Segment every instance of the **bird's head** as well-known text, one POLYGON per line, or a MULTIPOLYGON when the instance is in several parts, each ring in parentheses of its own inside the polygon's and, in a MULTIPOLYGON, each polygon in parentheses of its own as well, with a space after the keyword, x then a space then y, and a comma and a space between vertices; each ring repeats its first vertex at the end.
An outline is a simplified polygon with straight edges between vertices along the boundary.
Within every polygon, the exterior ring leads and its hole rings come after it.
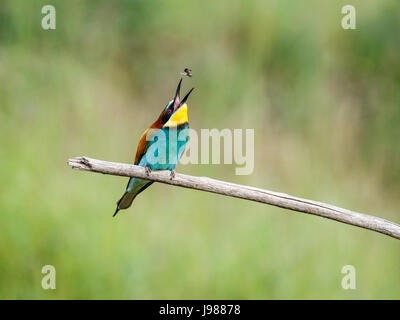
POLYGON ((175 126, 181 124, 185 119, 187 123, 187 106, 186 102, 189 96, 194 88, 193 88, 186 94, 182 100, 180 100, 180 91, 182 80, 180 78, 173 100, 170 101, 165 108, 162 113, 162 124, 165 126, 175 126))

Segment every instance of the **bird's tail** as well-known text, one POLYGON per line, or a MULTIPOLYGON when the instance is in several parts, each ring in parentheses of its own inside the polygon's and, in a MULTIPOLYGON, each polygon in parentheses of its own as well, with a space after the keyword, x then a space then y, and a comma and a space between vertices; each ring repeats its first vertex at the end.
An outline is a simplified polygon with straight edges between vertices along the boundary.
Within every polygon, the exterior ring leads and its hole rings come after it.
POLYGON ((115 213, 114 211, 113 217, 117 214, 119 210, 129 208, 131 205, 136 196, 152 184, 153 182, 151 181, 139 179, 131 178, 128 183, 127 189, 121 198, 117 203, 117 207, 115 213))
POLYGON ((130 192, 126 191, 117 203, 117 207, 115 213, 114 211, 113 217, 117 214, 119 210, 124 209, 126 209, 130 207, 137 194, 138 193, 132 192, 130 192))

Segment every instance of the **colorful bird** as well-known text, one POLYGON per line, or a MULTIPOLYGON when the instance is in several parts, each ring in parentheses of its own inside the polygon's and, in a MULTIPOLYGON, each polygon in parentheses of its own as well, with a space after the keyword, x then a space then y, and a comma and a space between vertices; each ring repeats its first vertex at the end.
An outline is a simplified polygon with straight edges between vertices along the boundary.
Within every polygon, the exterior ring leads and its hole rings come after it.
MULTIPOLYGON (((186 102, 190 94, 194 88, 189 91, 181 101, 180 98, 180 90, 182 79, 180 79, 174 98, 165 107, 158 118, 143 134, 139 142, 136 153, 134 164, 145 167, 148 175, 153 170, 170 170, 172 179, 174 177, 177 164, 185 148, 189 138, 188 131, 189 128, 186 102)), ((154 182, 148 180, 136 178, 130 178, 125 192, 121 198, 117 203, 117 207, 113 217, 121 210, 129 208, 136 196, 150 186, 154 182)))

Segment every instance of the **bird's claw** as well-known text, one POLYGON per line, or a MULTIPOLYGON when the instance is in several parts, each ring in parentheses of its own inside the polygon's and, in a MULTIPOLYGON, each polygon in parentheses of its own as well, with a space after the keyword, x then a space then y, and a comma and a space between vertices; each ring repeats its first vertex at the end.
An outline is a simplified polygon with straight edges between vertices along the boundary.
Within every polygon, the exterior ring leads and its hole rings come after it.
POLYGON ((145 167, 145 171, 147 176, 149 176, 151 172, 151 168, 149 167, 145 167))
POLYGON ((173 180, 175 177, 175 170, 171 170, 170 173, 170 180, 173 180))

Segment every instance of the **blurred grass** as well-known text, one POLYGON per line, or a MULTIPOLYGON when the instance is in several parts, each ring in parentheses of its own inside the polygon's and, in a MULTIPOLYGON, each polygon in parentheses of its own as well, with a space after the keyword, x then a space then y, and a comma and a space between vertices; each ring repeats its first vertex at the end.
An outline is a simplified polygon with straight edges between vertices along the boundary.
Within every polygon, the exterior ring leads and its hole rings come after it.
POLYGON ((191 128, 255 128, 255 172, 249 176, 235 176, 233 166, 216 165, 180 166, 178 171, 209 176, 298 195, 399 221, 400 153, 400 114, 399 1, 352 1, 357 11, 357 31, 344 31, 340 25, 342 0, 334 3, 283 1, 127 1, 52 1, 57 11, 57 30, 42 31, 40 10, 46 1, 9 1, 0 6, 0 210, 0 298, 38 299, 233 298, 243 299, 366 298, 391 299, 400 297, 400 254, 398 241, 372 232, 259 204, 155 184, 137 199, 131 209, 112 220, 115 203, 123 191, 127 179, 71 171, 66 165, 66 158, 83 155, 114 161, 131 162, 141 133, 156 117, 175 89, 179 70, 191 66, 195 76, 184 85, 197 87, 189 105, 191 128), (41 267, 47 264, 55 265, 57 272, 57 290, 46 291, 41 288, 41 267), (341 288, 341 268, 349 263, 357 269, 357 291, 346 291, 341 288))

